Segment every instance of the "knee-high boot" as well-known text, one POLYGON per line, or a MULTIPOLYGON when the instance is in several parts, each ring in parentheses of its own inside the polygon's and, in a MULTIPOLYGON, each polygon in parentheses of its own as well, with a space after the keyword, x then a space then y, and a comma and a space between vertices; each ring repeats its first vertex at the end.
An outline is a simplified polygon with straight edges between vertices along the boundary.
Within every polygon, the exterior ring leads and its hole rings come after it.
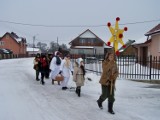
POLYGON ((103 101, 104 100, 100 97, 97 101, 98 107, 101 109, 103 109, 102 103, 103 101))
POLYGON ((112 114, 116 114, 115 113, 113 110, 113 102, 108 102, 108 112, 112 114))

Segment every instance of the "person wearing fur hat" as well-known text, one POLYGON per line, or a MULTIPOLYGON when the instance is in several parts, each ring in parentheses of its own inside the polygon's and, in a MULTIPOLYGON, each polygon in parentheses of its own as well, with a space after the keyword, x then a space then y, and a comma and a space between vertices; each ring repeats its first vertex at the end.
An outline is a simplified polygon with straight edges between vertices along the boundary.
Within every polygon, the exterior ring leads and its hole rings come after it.
MULTIPOLYGON (((55 78, 59 73, 60 71, 61 60, 62 61, 60 57, 60 52, 56 51, 55 54, 55 55, 52 59, 50 65, 50 71, 51 69, 50 77, 52 80, 52 84, 54 84, 55 78)), ((58 81, 58 85, 60 85, 60 81, 58 81)))
POLYGON ((64 80, 61 82, 62 90, 66 90, 67 89, 67 85, 70 78, 70 72, 71 72, 73 76, 73 69, 70 59, 70 55, 66 55, 62 61, 59 74, 62 74, 64 76, 64 80))
POLYGON ((76 86, 76 91, 75 91, 80 98, 81 90, 81 86, 84 86, 84 82, 85 80, 84 75, 85 77, 85 72, 83 60, 82 58, 78 58, 75 62, 74 67, 73 76, 73 80, 76 84, 77 88, 76 86))
POLYGON ((113 104, 115 100, 114 93, 116 80, 118 76, 119 72, 118 73, 118 69, 115 59, 115 53, 111 51, 106 54, 105 59, 102 63, 102 67, 103 71, 99 82, 101 85, 102 93, 97 101, 98 105, 100 109, 103 109, 102 103, 108 98, 108 112, 112 114, 115 114, 113 110, 113 104))

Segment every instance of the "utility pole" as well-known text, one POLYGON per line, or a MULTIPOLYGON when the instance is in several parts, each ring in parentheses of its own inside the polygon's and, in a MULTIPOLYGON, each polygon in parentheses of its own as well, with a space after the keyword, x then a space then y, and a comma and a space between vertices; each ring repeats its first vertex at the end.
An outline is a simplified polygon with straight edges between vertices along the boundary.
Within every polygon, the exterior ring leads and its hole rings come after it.
POLYGON ((59 46, 58 43, 58 36, 57 38, 57 51, 59 46))
POLYGON ((33 36, 33 55, 34 57, 34 53, 35 41, 35 37, 37 36, 33 36))

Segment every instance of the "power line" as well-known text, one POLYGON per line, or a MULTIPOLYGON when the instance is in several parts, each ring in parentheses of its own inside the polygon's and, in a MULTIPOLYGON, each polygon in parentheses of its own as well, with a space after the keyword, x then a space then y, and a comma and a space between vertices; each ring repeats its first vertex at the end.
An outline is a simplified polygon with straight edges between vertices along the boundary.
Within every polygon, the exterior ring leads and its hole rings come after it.
MULTIPOLYGON (((39 27, 67 27, 65 28, 72 27, 106 27, 106 25, 50 25, 36 24, 23 23, 10 21, 0 20, 0 22, 12 24, 22 25, 26 26, 39 27)), ((156 19, 158 20, 152 20, 144 21, 136 22, 126 23, 120 24, 118 25, 123 25, 136 24, 140 24, 144 23, 155 22, 160 21, 160 19, 156 19)))

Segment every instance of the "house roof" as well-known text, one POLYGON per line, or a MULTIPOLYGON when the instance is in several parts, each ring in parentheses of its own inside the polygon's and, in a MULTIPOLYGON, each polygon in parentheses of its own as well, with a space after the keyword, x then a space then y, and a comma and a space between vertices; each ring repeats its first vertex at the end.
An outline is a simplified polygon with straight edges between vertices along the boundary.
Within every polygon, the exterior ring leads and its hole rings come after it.
POLYGON ((133 43, 134 45, 139 44, 145 43, 147 41, 147 37, 145 36, 143 36, 143 37, 137 40, 133 43))
POLYGON ((154 34, 159 33, 160 33, 160 24, 159 24, 153 28, 144 35, 147 36, 154 34))
POLYGON ((89 31, 89 32, 93 34, 96 38, 104 43, 106 43, 104 41, 95 34, 89 29, 86 30, 74 39, 70 42, 68 43, 70 44, 75 40, 81 36, 85 33, 89 31))
POLYGON ((139 45, 137 46, 141 45, 145 45, 149 44, 152 40, 151 38, 147 39, 148 38, 144 37, 140 39, 134 43, 133 44, 134 46, 139 45))
POLYGON ((123 52, 125 50, 136 41, 134 40, 129 40, 125 43, 126 47, 124 49, 123 46, 118 50, 121 52, 123 52))
POLYGON ((20 37, 13 32, 9 33, 10 32, 6 32, 1 38, 0 36, 0 40, 5 36, 8 34, 10 37, 18 43, 22 41, 26 42, 26 39, 21 37, 20 37))

